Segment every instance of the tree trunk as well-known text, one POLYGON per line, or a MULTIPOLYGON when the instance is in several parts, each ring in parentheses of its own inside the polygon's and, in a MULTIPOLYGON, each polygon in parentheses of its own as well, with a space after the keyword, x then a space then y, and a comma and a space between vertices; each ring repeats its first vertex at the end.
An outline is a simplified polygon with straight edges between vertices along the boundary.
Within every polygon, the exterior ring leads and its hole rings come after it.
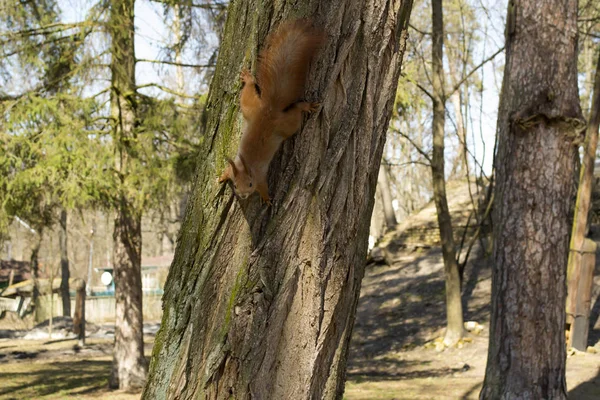
POLYGON ((377 184, 380 190, 385 221, 387 230, 393 230, 397 226, 397 222, 395 212, 393 205, 390 185, 388 177, 388 172, 386 166, 382 164, 379 169, 378 180, 377 184))
POLYGON ((69 267, 67 235, 67 211, 63 209, 60 216, 60 224, 59 241, 61 264, 61 283, 60 287, 62 303, 63 316, 67 317, 71 317, 69 283, 70 274, 69 267))
POLYGON ((460 90, 456 90, 450 97, 453 106, 456 119, 456 131, 459 143, 459 147, 457 157, 455 161, 453 170, 450 176, 460 177, 459 174, 463 174, 468 178, 468 173, 467 142, 466 131, 461 106, 461 95, 460 90))
POLYGON ((43 232, 40 228, 35 232, 36 240, 32 249, 30 260, 31 274, 33 283, 32 296, 32 302, 34 313, 34 320, 37 321, 37 310, 39 305, 38 302, 40 294, 39 285, 39 253, 43 237, 43 232))
POLYGON ((342 396, 349 342, 365 264, 369 226, 378 171, 404 50, 411 1, 374 0, 367 2, 355 0, 324 0, 266 2, 243 0, 230 3, 226 27, 208 103, 202 155, 195 188, 189 200, 174 259, 165 288, 163 321, 155 343, 144 399, 334 399, 342 396), (306 99, 320 101, 323 107, 309 118, 300 132, 286 142, 270 166, 269 183, 273 206, 262 205, 258 195, 239 201, 226 186, 218 187, 216 179, 235 150, 240 128, 238 111, 239 75, 243 65, 252 65, 267 33, 283 20, 310 15, 314 23, 325 30, 327 41, 312 65, 306 99))
POLYGON ((116 308, 115 339, 110 385, 113 388, 125 389, 142 387, 144 383, 147 369, 147 363, 144 357, 141 264, 141 215, 136 215, 124 201, 115 220, 114 237, 114 273, 116 308))
POLYGON ((109 31, 111 38, 111 71, 112 75, 111 106, 111 113, 115 121, 113 139, 116 150, 116 170, 120 179, 117 191, 116 214, 113 237, 114 273, 116 308, 115 339, 112 368, 109 385, 113 388, 128 389, 140 387, 144 384, 147 366, 143 351, 143 325, 142 302, 141 261, 141 212, 135 209, 133 200, 128 199, 129 192, 127 182, 130 172, 131 151, 132 143, 136 141, 134 128, 135 120, 135 93, 134 0, 111 0, 109 31))
POLYGON ((583 125, 577 87, 577 0, 524 0, 510 3, 507 21, 506 64, 498 117, 499 148, 496 160, 497 182, 494 207, 494 265, 492 281, 492 307, 489 350, 484 386, 480 395, 480 399, 566 399, 565 370, 565 323, 566 265, 568 253, 569 214, 572 204, 575 141, 579 141, 583 125))
POLYGON ((445 113, 445 97, 443 87, 443 39, 444 35, 443 26, 442 0, 432 0, 432 46, 433 122, 432 126, 433 138, 433 148, 431 164, 433 189, 440 235, 445 272, 447 327, 444 342, 447 346, 455 345, 463 336, 463 318, 461 298, 461 285, 458 267, 450 213, 447 201, 445 183, 444 137, 445 113))
POLYGON ((567 273, 568 292, 567 301, 567 322, 571 323, 574 310, 572 306, 573 296, 577 290, 575 284, 571 279, 575 264, 581 265, 583 257, 582 249, 583 249, 588 223, 588 217, 590 209, 591 195, 593 183, 595 161, 598 142, 598 132, 600 125, 600 56, 598 62, 593 93, 592 105, 590 111, 590 120, 587 129, 584 147, 583 162, 580 171, 579 183, 575 208, 574 222, 572 229, 568 262, 567 273))

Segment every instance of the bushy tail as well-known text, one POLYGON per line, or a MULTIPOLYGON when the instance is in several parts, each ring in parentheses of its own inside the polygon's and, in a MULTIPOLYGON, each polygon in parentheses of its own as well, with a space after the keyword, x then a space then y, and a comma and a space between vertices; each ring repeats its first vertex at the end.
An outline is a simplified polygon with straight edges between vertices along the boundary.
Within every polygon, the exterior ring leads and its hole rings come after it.
POLYGON ((268 36, 265 48, 260 55, 257 77, 263 103, 274 109, 282 110, 299 100, 304 93, 308 68, 315 53, 324 41, 324 34, 316 29, 306 20, 296 20, 282 23, 275 31, 268 36))

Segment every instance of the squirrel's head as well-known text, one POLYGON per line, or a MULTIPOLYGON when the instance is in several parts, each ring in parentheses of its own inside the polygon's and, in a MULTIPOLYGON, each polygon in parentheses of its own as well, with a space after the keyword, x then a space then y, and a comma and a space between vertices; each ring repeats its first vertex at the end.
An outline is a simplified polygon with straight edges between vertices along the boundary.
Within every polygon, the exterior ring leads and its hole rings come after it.
POLYGON ((252 178, 251 173, 246 164, 241 156, 236 157, 240 161, 240 165, 236 165, 234 161, 230 159, 227 160, 229 164, 231 169, 231 173, 230 178, 233 184, 235 193, 241 198, 245 199, 255 191, 252 178))

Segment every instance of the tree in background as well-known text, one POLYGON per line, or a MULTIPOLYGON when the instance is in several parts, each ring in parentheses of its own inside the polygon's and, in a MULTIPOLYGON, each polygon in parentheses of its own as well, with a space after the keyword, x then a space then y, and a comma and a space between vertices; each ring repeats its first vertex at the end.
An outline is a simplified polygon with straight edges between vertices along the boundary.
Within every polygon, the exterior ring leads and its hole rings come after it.
MULTIPOLYGON (((5 196, 3 209, 11 215, 21 214, 31 221, 49 214, 48 225, 55 224, 62 209, 98 208, 116 212, 114 228, 114 249, 117 310, 117 320, 114 361, 110 385, 125 389, 141 385, 145 376, 142 340, 141 295, 141 220, 143 213, 168 206, 181 194, 195 162, 197 143, 192 127, 202 108, 202 96, 178 92, 163 85, 153 83, 136 86, 135 65, 139 60, 135 57, 133 19, 134 1, 102 2, 91 6, 84 21, 63 24, 57 3, 40 1, 28 2, 24 10, 19 2, 11 3, 10 12, 2 21, 4 52, 1 65, 7 85, 0 98, 4 118, 2 123, 7 133, 2 136, 7 145, 0 157, 0 164, 7 172, 0 186, 5 196), (175 94, 182 102, 157 94, 158 91, 175 94), (110 84, 106 86, 100 77, 107 77, 110 84), (30 71, 28 79, 19 71, 30 71)), ((160 60, 144 60, 154 63, 195 69, 200 66, 160 60)))
POLYGON ((577 88, 577 1, 544 0, 509 2, 506 29, 506 65, 498 121, 499 144, 496 165, 497 172, 494 213, 494 266, 492 278, 492 307, 489 348, 485 380, 480 399, 524 399, 541 398, 566 399, 565 372, 566 353, 564 328, 565 324, 566 267, 572 202, 575 144, 581 141, 583 123, 577 88))
MULTIPOLYGON (((430 12, 424 7, 415 7, 416 17, 411 24, 412 31, 406 68, 400 81, 397 98, 397 112, 392 121, 390 128, 392 138, 386 154, 388 160, 397 159, 390 164, 408 169, 400 183, 410 182, 408 197, 415 198, 420 206, 432 194, 436 207, 446 275, 447 328, 444 343, 452 346, 462 337, 463 325, 461 298, 462 263, 457 263, 461 252, 457 251, 445 187, 447 179, 455 179, 461 175, 470 183, 475 173, 481 174, 485 181, 486 174, 467 144, 468 121, 474 121, 467 104, 473 93, 483 102, 483 85, 481 81, 481 68, 501 53, 502 49, 497 50, 490 56, 486 52, 488 22, 480 23, 476 16, 486 15, 488 11, 482 3, 477 4, 463 0, 442 3, 432 0, 430 12), (446 122, 446 115, 454 128, 455 138, 445 133, 451 128, 446 122), (431 172, 431 182, 421 179, 427 167, 431 172), (482 60, 479 64, 474 61, 477 47, 481 52, 482 60), (449 175, 445 167, 448 162, 453 167, 449 175), (485 25, 484 36, 479 33, 481 25, 485 25), (455 149, 454 153, 446 151, 447 145, 455 149), (452 100, 450 109, 446 108, 448 98, 452 100), (419 190, 412 189, 412 185, 420 185, 419 190), (449 50, 444 57, 444 48, 449 50)), ((471 193, 474 213, 478 208, 475 194, 471 193)), ((410 212, 417 208, 404 206, 410 212)))
POLYGON ((320 1, 303 4, 293 16, 288 13, 298 7, 296 2, 265 3, 246 0, 231 3, 216 70, 209 96, 201 157, 194 193, 189 203, 165 291, 163 321, 155 344, 149 378, 142 398, 295 398, 338 398, 342 394, 349 339, 365 263, 369 222, 382 150, 398 78, 411 2, 320 1), (308 15, 327 32, 328 41, 311 69, 308 98, 321 100, 323 109, 307 121, 305 129, 286 143, 271 165, 269 184, 274 206, 265 207, 256 196, 240 203, 227 188, 218 186, 215 179, 234 150, 240 126, 238 112, 239 74, 242 67, 253 63, 268 31, 284 20, 308 15))

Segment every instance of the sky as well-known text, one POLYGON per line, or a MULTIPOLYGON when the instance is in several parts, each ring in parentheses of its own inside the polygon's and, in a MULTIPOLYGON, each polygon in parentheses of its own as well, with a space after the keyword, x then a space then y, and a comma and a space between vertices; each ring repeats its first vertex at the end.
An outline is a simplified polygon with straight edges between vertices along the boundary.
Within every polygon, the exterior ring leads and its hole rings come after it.
MULTIPOLYGON (((502 78, 500 68, 504 62, 502 53, 491 62, 486 64, 480 71, 484 83, 483 100, 481 104, 472 96, 470 110, 467 120, 469 149, 486 174, 491 174, 499 93, 502 78)), ((136 1, 135 18, 136 34, 135 39, 136 57, 142 59, 164 60, 164 49, 172 40, 172 33, 165 23, 163 6, 159 3, 146 0, 136 1)), ((481 36, 486 38, 476 49, 473 60, 482 60, 494 53, 504 44, 504 16, 507 1, 479 0, 479 18, 482 29, 481 36)), ((166 65, 141 62, 136 65, 136 76, 137 84, 157 83, 176 89, 175 67, 166 65)), ((81 21, 85 18, 90 6, 97 2, 93 0, 59 0, 65 22, 81 21)), ((207 89, 193 70, 184 68, 186 92, 190 94, 207 89)), ((206 62, 206 60, 198 60, 193 52, 189 49, 183 53, 183 62, 193 64, 206 62)), ((145 88, 140 90, 149 95, 167 96, 157 88, 145 88)), ((450 119, 447 123, 448 133, 454 129, 450 119)), ((207 38, 208 43, 216 43, 216 38, 207 38)))

